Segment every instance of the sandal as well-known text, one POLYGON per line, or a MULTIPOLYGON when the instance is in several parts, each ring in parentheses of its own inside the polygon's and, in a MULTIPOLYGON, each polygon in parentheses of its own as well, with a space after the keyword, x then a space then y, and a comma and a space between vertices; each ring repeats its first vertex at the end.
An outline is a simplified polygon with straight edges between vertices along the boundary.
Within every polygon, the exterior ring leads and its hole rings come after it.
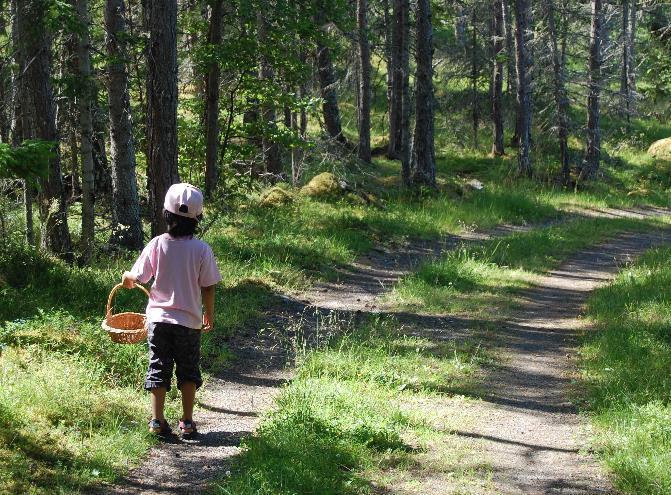
POLYGON ((179 421, 179 428, 183 436, 188 436, 192 435, 197 432, 196 423, 191 420, 183 420, 183 419, 179 421))
POLYGON ((164 436, 171 435, 172 431, 167 421, 165 420, 161 421, 157 419, 152 419, 148 424, 150 432, 156 434, 160 436, 164 436))

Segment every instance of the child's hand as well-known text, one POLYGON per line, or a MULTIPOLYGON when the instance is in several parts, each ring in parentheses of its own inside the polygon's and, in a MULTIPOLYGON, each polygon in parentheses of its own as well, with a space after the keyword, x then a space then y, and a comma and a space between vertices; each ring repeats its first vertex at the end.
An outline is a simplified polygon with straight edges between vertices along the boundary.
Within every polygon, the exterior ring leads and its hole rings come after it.
POLYGON ((136 279, 135 275, 130 272, 127 271, 123 273, 122 278, 122 283, 124 287, 128 289, 132 289, 134 286, 136 279))
POLYGON ((212 316, 205 313, 203 316, 203 325, 202 332, 207 333, 212 330, 212 329, 214 325, 213 317, 212 316))

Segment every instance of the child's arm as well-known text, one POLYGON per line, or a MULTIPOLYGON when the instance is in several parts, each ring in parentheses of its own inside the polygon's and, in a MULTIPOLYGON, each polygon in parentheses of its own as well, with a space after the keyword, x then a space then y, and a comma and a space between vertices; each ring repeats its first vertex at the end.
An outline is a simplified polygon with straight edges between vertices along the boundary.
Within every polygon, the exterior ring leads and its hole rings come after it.
POLYGON ((203 322, 204 325, 203 332, 208 332, 213 329, 214 323, 214 311, 215 293, 215 289, 216 285, 206 287, 202 287, 201 290, 202 298, 204 307, 203 322))
POLYGON ((122 283, 125 288, 132 289, 137 279, 135 275, 132 273, 128 271, 127 271, 123 273, 122 278, 122 283))

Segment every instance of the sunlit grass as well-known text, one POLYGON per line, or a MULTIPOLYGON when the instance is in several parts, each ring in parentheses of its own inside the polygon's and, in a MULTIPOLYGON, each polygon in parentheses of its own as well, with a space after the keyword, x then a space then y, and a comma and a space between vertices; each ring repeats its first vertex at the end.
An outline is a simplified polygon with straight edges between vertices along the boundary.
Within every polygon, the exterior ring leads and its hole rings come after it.
POLYGON ((659 495, 671 493, 671 405, 671 378, 669 374, 671 363, 671 248, 655 249, 645 255, 634 265, 624 270, 611 285, 598 290, 589 302, 587 315, 595 324, 595 331, 588 333, 582 348, 581 366, 588 393, 585 399, 585 407, 590 411, 597 429, 596 447, 615 476, 617 486, 625 493, 659 495))

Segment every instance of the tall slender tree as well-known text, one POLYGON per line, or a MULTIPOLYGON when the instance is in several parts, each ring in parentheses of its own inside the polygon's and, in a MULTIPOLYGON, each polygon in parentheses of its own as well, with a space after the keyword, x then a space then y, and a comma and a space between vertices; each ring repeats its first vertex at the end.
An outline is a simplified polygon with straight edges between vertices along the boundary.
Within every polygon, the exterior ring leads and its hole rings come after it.
MULTIPOLYGON (((16 0, 16 14, 15 19, 17 31, 18 49, 23 53, 18 57, 24 64, 18 69, 26 89, 22 93, 26 99, 22 106, 29 116, 30 130, 24 130, 24 137, 33 137, 56 143, 58 139, 56 124, 55 108, 51 78, 51 42, 45 20, 49 7, 47 0, 16 0)), ((71 238, 67 222, 66 198, 61 175, 60 153, 56 145, 50 162, 48 178, 41 181, 41 189, 38 195, 39 208, 41 223, 41 246, 69 260, 72 260, 71 238)))
POLYGON ((371 90, 371 63, 370 46, 368 38, 368 4, 367 0, 357 0, 358 47, 359 76, 359 86, 358 90, 359 94, 358 116, 359 136, 358 157, 365 162, 371 161, 371 90))
POLYGON ((433 41, 432 18, 430 0, 418 0, 416 15, 416 86, 416 107, 415 130, 412 148, 411 167, 411 184, 435 187, 436 183, 436 176, 434 138, 434 107, 433 68, 433 41))
POLYGON ((176 54, 177 0, 146 0, 146 15, 149 31, 147 55, 148 74, 147 79, 147 152, 147 156, 152 235, 158 235, 164 232, 166 227, 163 217, 163 199, 170 185, 179 182, 177 146, 177 58, 176 54))
MULTIPOLYGON (((279 145, 274 138, 269 136, 269 131, 274 129, 276 124, 276 111, 275 102, 270 98, 266 98, 262 105, 262 110, 263 124, 265 128, 261 138, 263 160, 265 168, 265 172, 274 176, 278 176, 282 171, 279 145)), ((273 67, 266 53, 261 49, 259 64, 259 79, 268 85, 272 85, 275 77, 273 67)), ((257 29, 260 44, 268 44, 268 26, 266 17, 266 13, 259 10, 257 13, 257 29)))
MULTIPOLYGON (((409 0, 393 0, 393 24, 390 61, 391 79, 391 97, 389 111, 389 139, 387 156, 392 159, 400 159, 404 162, 403 158, 404 126, 404 108, 408 109, 409 102, 405 100, 409 93, 409 25, 410 21, 409 10, 409 0)), ((405 181, 409 181, 409 161, 404 172, 405 181)))
POLYGON ((505 154, 504 141, 503 96, 504 61, 505 59, 504 12, 504 0, 493 0, 491 5, 492 9, 492 32, 493 58, 492 65, 493 69, 492 80, 492 105, 493 137, 492 154, 495 156, 500 156, 505 154))
POLYGON ((80 136, 80 153, 82 169, 82 212, 81 249, 80 262, 88 265, 93 253, 95 229, 94 209, 95 199, 95 185, 93 147, 93 133, 92 104, 93 88, 91 78, 90 45, 88 0, 75 0, 74 2, 80 27, 77 36, 77 59, 79 83, 77 98, 80 136))
POLYGON ((568 143, 569 121, 569 103, 565 85, 565 70, 563 56, 559 49, 557 28, 555 19, 556 15, 556 8, 554 0, 546 0, 544 3, 545 10, 544 15, 550 40, 549 48, 552 61, 553 73, 553 89, 557 118, 557 128, 560 152, 561 178, 562 182, 566 185, 570 179, 570 168, 568 143))
MULTIPOLYGON (((216 56, 209 59, 205 87, 206 100, 205 113, 206 143, 205 178, 205 196, 211 197, 217 185, 218 172, 217 165, 219 137, 219 109, 220 87, 220 65, 216 56)), ((210 20, 208 30, 208 43, 211 54, 221 45, 223 24, 223 0, 212 0, 211 5, 210 20)))
POLYGON ((347 140, 342 131, 341 119, 336 89, 337 81, 331 55, 331 51, 327 43, 326 37, 328 36, 326 19, 325 0, 317 0, 314 20, 317 28, 322 30, 322 35, 317 37, 316 50, 317 69, 319 84, 322 100, 322 107, 325 126, 329 137, 339 143, 347 145, 347 140))
POLYGON ((591 25, 589 59, 589 77, 587 110, 588 114, 587 129, 587 144, 583 161, 581 165, 580 179, 585 180, 594 178, 600 166, 601 146, 600 107, 600 100, 602 81, 602 52, 603 20, 603 0, 591 0, 591 25))
POLYGON ((518 150, 518 170, 521 175, 531 177, 533 172, 530 153, 532 116, 532 97, 530 80, 531 74, 531 57, 529 46, 531 35, 531 9, 530 0, 514 0, 515 20, 516 81, 518 114, 517 118, 518 150))
POLYGON ((127 35, 125 21, 125 0, 106 0, 105 15, 107 61, 110 144, 112 167, 112 213, 114 226, 111 241, 132 249, 141 248, 143 241, 143 235, 141 223, 139 198, 137 189, 135 147, 133 139, 129 91, 127 35))

